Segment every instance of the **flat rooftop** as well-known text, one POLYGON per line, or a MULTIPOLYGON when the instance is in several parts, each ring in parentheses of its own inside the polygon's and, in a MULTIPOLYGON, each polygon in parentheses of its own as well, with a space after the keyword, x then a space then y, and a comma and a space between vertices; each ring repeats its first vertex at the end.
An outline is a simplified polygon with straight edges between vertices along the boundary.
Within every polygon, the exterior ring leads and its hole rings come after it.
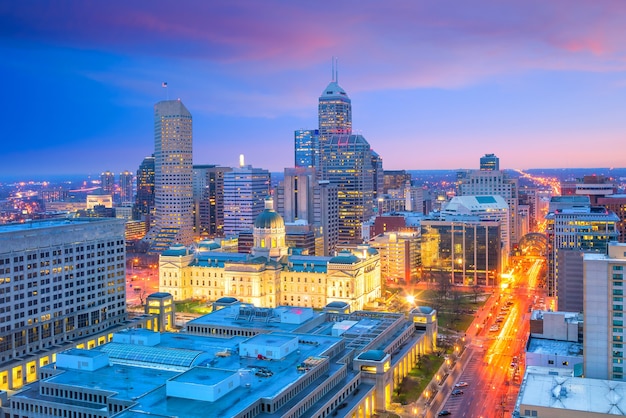
POLYGON ((22 231, 40 229, 61 227, 65 227, 69 225, 84 225, 89 223, 102 222, 112 222, 110 221, 120 222, 120 219, 112 218, 81 218, 79 219, 75 218, 61 219, 56 218, 52 219, 31 221, 27 221, 23 223, 12 223, 0 225, 0 234, 10 232, 22 231))
POLYGON ((582 359, 583 353, 583 347, 582 343, 557 340, 534 338, 530 337, 527 349, 528 353, 552 355, 567 356, 580 356, 582 359))

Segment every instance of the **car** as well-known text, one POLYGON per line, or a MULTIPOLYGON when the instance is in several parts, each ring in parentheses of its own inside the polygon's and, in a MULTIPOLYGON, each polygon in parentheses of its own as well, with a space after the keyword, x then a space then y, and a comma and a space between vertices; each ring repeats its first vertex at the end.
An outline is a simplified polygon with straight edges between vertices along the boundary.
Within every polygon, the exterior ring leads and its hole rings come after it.
POLYGON ((454 389, 451 393, 452 396, 458 396, 463 395, 464 392, 462 390, 458 389, 454 389))
POLYGON ((466 382, 462 381, 455 384, 455 386, 456 388, 460 388, 469 386, 470 385, 466 382))
POLYGON ((451 412, 447 410, 443 410, 438 413, 438 416, 447 416, 451 415, 451 412))
POLYGON ((490 332, 495 332, 499 331, 500 328, 499 327, 496 323, 495 325, 492 325, 489 329, 490 332))

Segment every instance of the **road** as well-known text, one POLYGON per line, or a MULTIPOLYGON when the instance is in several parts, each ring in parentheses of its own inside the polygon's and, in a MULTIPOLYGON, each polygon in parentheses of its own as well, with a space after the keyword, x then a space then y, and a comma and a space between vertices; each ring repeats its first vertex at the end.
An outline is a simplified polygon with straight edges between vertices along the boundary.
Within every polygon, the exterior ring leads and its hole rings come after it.
POLYGON ((468 340, 471 350, 464 367, 445 388, 446 395, 450 394, 454 382, 467 382, 469 386, 462 388, 463 394, 456 396, 447 396, 442 406, 434 405, 426 416, 431 417, 441 410, 449 410, 452 417, 485 418, 510 416, 513 410, 524 368, 524 351, 529 332, 530 309, 537 300, 543 297, 535 287, 542 266, 543 260, 534 260, 533 263, 521 261, 519 271, 510 280, 508 285, 492 296, 478 313, 471 327, 468 340), (497 331, 489 329, 495 325, 499 326, 497 331))

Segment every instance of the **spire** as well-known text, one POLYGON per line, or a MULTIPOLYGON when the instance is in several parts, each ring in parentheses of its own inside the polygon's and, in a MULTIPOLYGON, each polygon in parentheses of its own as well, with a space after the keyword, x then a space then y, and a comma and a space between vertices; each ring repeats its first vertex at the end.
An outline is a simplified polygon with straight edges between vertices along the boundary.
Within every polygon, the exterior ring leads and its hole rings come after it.
POLYGON ((338 83, 338 58, 333 56, 331 60, 331 81, 337 83, 338 83))

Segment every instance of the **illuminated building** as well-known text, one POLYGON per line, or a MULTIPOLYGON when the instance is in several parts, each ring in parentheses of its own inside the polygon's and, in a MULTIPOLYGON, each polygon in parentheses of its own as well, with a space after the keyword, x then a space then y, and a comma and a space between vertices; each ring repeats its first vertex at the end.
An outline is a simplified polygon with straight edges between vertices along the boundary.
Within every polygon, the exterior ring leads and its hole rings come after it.
POLYGON ((319 129, 313 129, 309 130, 295 130, 294 135, 295 163, 295 167, 312 168, 319 167, 318 163, 319 155, 319 129))
POLYGON ((107 194, 113 196, 115 193, 115 177, 114 173, 110 172, 111 171, 102 172, 100 177, 102 193, 107 194))
POLYGON ((126 294, 124 221, 113 218, 90 218, 37 221, 0 226, 0 390, 14 389, 37 379, 40 367, 52 361, 54 353, 86 340, 92 345, 104 342, 106 333, 126 320, 126 294))
POLYGON ((495 169, 499 164, 492 165, 494 169, 469 170, 458 171, 457 175, 457 196, 502 196, 509 207, 509 240, 511 245, 517 244, 522 237, 518 233, 519 228, 518 221, 518 206, 519 202, 518 195, 518 180, 510 177, 503 171, 495 169))
POLYGON ((154 106, 155 140, 155 208, 154 224, 147 234, 146 239, 150 245, 150 253, 160 253, 174 243, 189 245, 193 240, 193 230, 192 157, 192 116, 180 100, 168 100, 159 102, 154 106))
POLYGON ((392 395, 421 357, 435 350, 437 312, 427 307, 413 309, 409 314, 361 311, 342 313, 333 303, 321 312, 302 307, 260 308, 230 300, 223 308, 188 322, 185 331, 156 333, 146 330, 133 330, 115 333, 110 343, 89 350, 71 349, 59 354, 56 363, 41 369, 42 379, 3 400, 2 411, 11 417, 38 416, 97 418, 146 416, 187 418, 320 417, 372 417, 383 411, 393 409, 392 395))
POLYGON ((469 285, 497 285, 499 275, 501 271, 501 242, 500 223, 496 221, 479 221, 477 217, 468 219, 464 220, 422 220, 421 225, 421 258, 424 277, 430 281, 447 280, 452 284, 469 285))
POLYGON ((154 156, 145 157, 137 172, 137 190, 134 208, 134 219, 139 220, 145 220, 146 218, 150 218, 150 214, 154 211, 155 164, 155 160, 154 156))
POLYGON ((371 149, 369 144, 362 135, 333 136, 325 143, 322 164, 322 178, 337 186, 338 192, 339 233, 339 243, 357 243, 363 241, 361 230, 363 222, 369 220, 373 214, 374 196, 374 171, 371 161, 371 149))
MULTIPOLYGON (((548 296, 558 296, 557 290, 562 276, 559 254, 560 249, 575 249, 583 252, 606 253, 609 241, 616 241, 618 236, 617 225, 619 218, 613 213, 602 207, 590 206, 588 196, 556 196, 551 199, 550 211, 546 217, 547 223, 548 247, 548 275, 547 284, 548 296)), ((576 280, 573 276, 566 280, 576 280)))
POLYGON ((493 154, 485 154, 484 156, 480 158, 480 170, 485 171, 498 171, 500 170, 499 165, 499 158, 493 154))
POLYGON ((213 165, 193 165, 193 172, 194 219, 194 230, 197 235, 207 235, 211 237, 219 237, 224 235, 224 174, 233 170, 228 167, 220 167, 213 165))
POLYGON ((614 181, 614 179, 603 176, 590 175, 571 180, 565 180, 561 182, 561 195, 577 195, 588 196, 592 205, 599 204, 597 199, 612 195, 617 193, 617 186, 614 181))
POLYGON ((285 168, 284 173, 284 180, 277 186, 276 193, 277 212, 282 215, 286 223, 305 222, 310 225, 319 244, 311 255, 331 255, 335 250, 338 240, 339 217, 338 210, 338 195, 337 186, 331 184, 327 181, 316 180, 315 169, 298 167, 296 168, 285 168))
POLYGON ((421 264, 420 255, 420 244, 419 233, 415 231, 404 231, 400 232, 395 232, 385 233, 377 236, 368 243, 380 253, 381 272, 382 280, 406 284, 415 283, 418 279, 418 269, 421 264))
POLYGON ((602 197, 598 197, 598 205, 600 205, 615 213, 620 219, 617 225, 617 229, 619 234, 618 239, 619 242, 626 242, 626 194, 616 194, 610 196, 602 197))
POLYGON ((130 171, 125 171, 119 174, 119 202, 124 205, 131 203, 133 203, 134 194, 133 193, 133 175, 130 171))
POLYGON ((269 171, 259 168, 254 168, 250 165, 244 165, 243 162, 240 166, 224 173, 224 235, 229 236, 234 236, 243 231, 252 229, 255 219, 264 209, 264 202, 266 197, 270 195, 270 175, 269 171))
POLYGON ((408 173, 404 170, 384 170, 383 175, 383 193, 388 193, 390 189, 399 189, 404 188, 406 184, 411 182, 412 178, 410 173, 408 173))
POLYGON ((584 255, 584 331, 583 344, 585 377, 594 379, 625 380, 624 347, 624 340, 626 336, 624 325, 624 291, 626 263, 626 243, 610 243, 606 253, 588 253, 584 255))
POLYGON ((222 297, 235 297, 244 302, 264 307, 275 307, 281 304, 286 305, 322 308, 332 301, 344 302, 353 309, 362 309, 379 297, 381 292, 380 257, 376 250, 366 245, 356 246, 350 250, 345 250, 333 257, 288 254, 285 225, 282 217, 271 208, 271 200, 267 199, 264 211, 254 220, 252 253, 229 253, 222 251, 216 243, 211 241, 201 241, 194 252, 183 246, 173 246, 159 256, 159 291, 172 294, 175 300, 196 299, 214 301, 222 297))

